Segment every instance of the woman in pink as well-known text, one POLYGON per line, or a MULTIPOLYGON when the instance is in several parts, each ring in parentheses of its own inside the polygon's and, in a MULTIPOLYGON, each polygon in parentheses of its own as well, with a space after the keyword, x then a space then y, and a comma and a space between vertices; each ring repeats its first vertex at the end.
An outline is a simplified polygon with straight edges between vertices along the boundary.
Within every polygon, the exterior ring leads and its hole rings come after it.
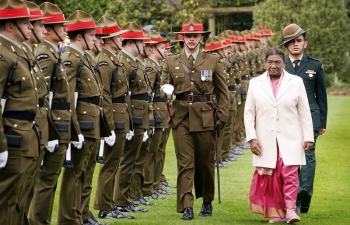
POLYGON ((275 48, 271 48, 266 54, 266 65, 267 71, 260 76, 250 81, 245 107, 244 120, 246 132, 246 137, 250 144, 251 150, 253 154, 253 164, 256 168, 254 173, 250 190, 250 208, 253 213, 263 214, 265 218, 272 218, 268 223, 285 222, 289 223, 301 221, 299 217, 295 212, 298 183, 298 169, 300 165, 305 165, 305 156, 304 151, 309 150, 314 142, 312 120, 307 97, 303 82, 300 77, 291 75, 284 70, 285 62, 285 56, 282 50, 275 48))

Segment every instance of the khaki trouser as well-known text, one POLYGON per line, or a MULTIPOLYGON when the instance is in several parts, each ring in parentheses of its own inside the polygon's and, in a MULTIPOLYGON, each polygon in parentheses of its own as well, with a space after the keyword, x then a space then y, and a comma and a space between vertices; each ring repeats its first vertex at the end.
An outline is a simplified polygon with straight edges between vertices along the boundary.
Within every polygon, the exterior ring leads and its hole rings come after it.
POLYGON ((153 194, 154 193, 153 184, 154 183, 155 165, 156 154, 159 148, 163 134, 163 129, 161 128, 156 128, 150 144, 148 157, 144 165, 144 181, 142 187, 142 195, 145 196, 149 196, 153 194))
POLYGON ((232 148, 234 148, 240 145, 241 145, 242 141, 241 143, 243 136, 242 138, 241 130, 244 125, 243 117, 244 115, 245 100, 242 100, 242 102, 237 108, 237 114, 234 126, 234 131, 232 139, 232 148))
POLYGON ((90 198, 92 190, 92 183, 94 171, 96 164, 96 160, 98 153, 100 140, 96 140, 91 146, 89 149, 88 163, 86 167, 84 172, 82 188, 81 199, 81 203, 80 210, 78 210, 82 212, 82 219, 83 221, 93 216, 92 212, 90 211, 89 206, 90 198))
POLYGON ((46 225, 51 224, 51 220, 54 201, 57 184, 58 179, 61 172, 62 165, 65 159, 65 154, 68 144, 66 143, 60 143, 58 151, 51 153, 46 150, 44 156, 43 161, 43 165, 45 170, 45 174, 39 174, 38 182, 35 190, 33 199, 30 208, 30 225, 46 225))
POLYGON ((133 204, 133 200, 130 195, 131 184, 134 172, 135 165, 138 158, 142 143, 143 138, 144 130, 139 128, 135 128, 133 137, 130 141, 126 140, 124 151, 121 158, 118 170, 116 176, 116 180, 114 192, 114 199, 116 206, 128 206, 133 204))
POLYGON ((140 150, 139 155, 136 161, 134 170, 133 175, 131 186, 130 194, 133 199, 136 200, 142 197, 142 187, 144 180, 144 169, 147 159, 149 155, 150 148, 150 144, 152 140, 152 128, 146 131, 148 131, 148 138, 144 143, 143 141, 140 150))
POLYGON ((214 131, 190 132, 188 127, 189 121, 188 115, 178 126, 177 128, 173 128, 173 134, 175 149, 177 160, 178 175, 177 180, 177 212, 182 212, 187 207, 193 208, 194 197, 192 193, 192 188, 194 184, 196 198, 203 198, 203 202, 212 202, 214 198, 214 155, 215 152, 214 131))
POLYGON ((94 204, 94 208, 98 210, 108 211, 116 207, 115 203, 113 199, 114 188, 117 182, 120 182, 115 179, 119 165, 122 153, 123 153, 126 139, 126 133, 122 133, 116 132, 116 141, 114 145, 110 146, 105 143, 104 148, 104 152, 103 156, 106 164, 101 164, 100 167, 96 192, 94 204))
POLYGON ((153 190, 159 189, 162 188, 162 184, 161 182, 166 180, 165 176, 162 174, 163 172, 165 160, 166 152, 166 147, 169 136, 170 136, 171 128, 165 128, 163 132, 163 133, 159 147, 156 153, 154 167, 154 177, 153 190))
POLYGON ((78 149, 71 145, 71 149, 72 163, 74 167, 73 169, 69 169, 65 168, 63 172, 61 184, 61 188, 59 202, 58 221, 58 225, 82 225, 82 212, 81 205, 84 178, 92 150, 96 150, 96 146, 99 140, 89 138, 85 138, 85 145, 82 149, 78 149))

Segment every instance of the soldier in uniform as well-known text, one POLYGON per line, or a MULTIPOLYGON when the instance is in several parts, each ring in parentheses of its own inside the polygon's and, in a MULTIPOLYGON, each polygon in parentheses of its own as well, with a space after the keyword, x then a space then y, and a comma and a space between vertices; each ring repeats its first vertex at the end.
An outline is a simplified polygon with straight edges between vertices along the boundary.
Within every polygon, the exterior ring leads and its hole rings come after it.
POLYGON ((92 152, 97 151, 98 145, 101 137, 109 137, 111 134, 104 121, 104 115, 102 105, 102 86, 100 78, 94 69, 90 59, 86 56, 84 51, 94 48, 94 42, 96 41, 95 32, 96 25, 92 17, 83 11, 77 10, 68 18, 67 30, 70 40, 70 44, 62 56, 62 60, 67 72, 70 94, 70 103, 72 107, 72 122, 77 132, 77 141, 72 135, 71 149, 71 158, 74 168, 66 168, 63 173, 61 188, 59 207, 58 223, 63 225, 84 224, 99 224, 93 216, 87 219, 83 220, 83 213, 85 205, 82 201, 84 178, 85 174, 88 173, 87 168, 92 152))
POLYGON ((43 13, 45 26, 47 32, 44 43, 39 44, 36 54, 36 59, 41 69, 50 90, 49 97, 49 101, 50 117, 60 136, 58 149, 54 152, 52 146, 48 145, 43 156, 43 168, 45 168, 45 173, 39 174, 39 180, 35 190, 30 212, 30 223, 39 225, 44 224, 51 223, 52 212, 55 194, 57 186, 57 181, 60 174, 66 151, 71 135, 70 124, 71 118, 69 98, 69 90, 64 66, 61 60, 61 55, 59 45, 65 38, 67 34, 64 15, 59 7, 49 2, 45 2, 39 6, 43 13))
MULTIPOLYGON (((39 6, 34 3, 26 1, 26 4, 29 9, 31 17, 30 21, 33 26, 33 31, 31 37, 23 43, 22 49, 27 56, 31 63, 34 78, 36 79, 36 85, 38 97, 38 108, 36 113, 35 122, 38 127, 40 142, 40 156, 36 159, 36 163, 32 164, 33 168, 28 168, 24 176, 28 178, 28 183, 23 184, 22 191, 24 195, 20 201, 20 206, 23 211, 23 220, 21 224, 29 224, 28 215, 29 207, 33 197, 36 184, 37 183, 38 173, 45 149, 45 145, 48 145, 49 135, 49 127, 48 123, 49 119, 48 102, 48 95, 49 89, 40 68, 34 55, 38 44, 43 42, 46 35, 46 30, 44 24, 42 12, 39 7, 39 6)), ((53 150, 55 147, 55 143, 50 143, 53 150)), ((56 139, 54 142, 58 144, 56 139)))
POLYGON ((122 39, 120 35, 128 30, 121 30, 116 20, 106 16, 102 16, 98 21, 102 30, 102 34, 108 35, 104 37, 104 46, 96 58, 96 63, 100 72, 103 86, 103 106, 105 110, 106 118, 109 128, 115 135, 115 144, 111 146, 109 145, 104 145, 103 158, 106 164, 101 164, 100 167, 94 205, 95 209, 99 210, 98 218, 121 219, 133 219, 133 216, 126 216, 117 209, 113 197, 114 187, 118 181, 115 177, 119 166, 120 158, 123 152, 126 139, 126 134, 131 128, 131 119, 128 89, 128 81, 124 73, 124 69, 119 62, 116 52, 122 48, 122 39))
POLYGON ((196 198, 203 198, 203 203, 199 216, 212 216, 212 202, 214 198, 214 155, 215 151, 214 132, 214 128, 221 130, 227 120, 229 100, 227 88, 225 80, 225 74, 219 62, 220 57, 202 52, 198 47, 203 40, 203 34, 211 32, 204 31, 202 23, 196 17, 192 16, 183 22, 182 29, 179 33, 184 35, 184 50, 180 54, 167 57, 162 73, 161 83, 162 97, 170 100, 172 94, 176 94, 176 98, 172 103, 170 124, 172 128, 178 167, 177 192, 177 212, 183 212, 182 220, 190 220, 194 218, 193 208, 194 198, 192 191, 194 183, 196 198), (218 105, 218 109, 214 111, 215 107, 210 96, 214 87, 218 105), (214 112, 216 112, 215 117, 214 121, 214 112))
POLYGON ((140 61, 135 57, 142 53, 144 44, 143 41, 145 39, 143 31, 141 27, 135 23, 129 22, 120 29, 128 31, 120 35, 122 38, 122 50, 119 55, 119 61, 123 66, 127 80, 129 84, 129 89, 131 109, 132 121, 133 125, 131 129, 126 135, 127 140, 124 147, 124 151, 120 160, 120 165, 117 172, 116 179, 117 180, 114 195, 114 201, 120 212, 140 212, 148 210, 136 207, 131 196, 130 190, 134 172, 134 168, 139 155, 145 131, 149 128, 149 97, 151 92, 148 81, 144 75, 144 67, 140 61))
MULTIPOLYGON (((147 74, 149 78, 152 91, 155 126, 152 137, 149 147, 149 154, 144 165, 144 180, 142 188, 142 196, 158 196, 153 193, 162 194, 173 194, 169 192, 164 188, 162 186, 156 189, 153 188, 154 179, 155 171, 155 159, 156 155, 159 150, 162 137, 165 133, 163 132, 166 127, 167 129, 167 119, 168 115, 167 108, 165 100, 161 99, 159 95, 160 85, 160 79, 162 67, 160 64, 161 61, 165 59, 166 55, 165 42, 159 33, 155 31, 151 30, 150 35, 151 39, 154 43, 149 44, 149 51, 148 58, 145 64, 147 74)), ((150 204, 142 198, 137 201, 141 204, 146 205, 150 204)))
POLYGON ((30 178, 24 176, 27 172, 31 173, 33 171, 26 171, 34 167, 39 154, 40 146, 39 137, 39 133, 34 121, 36 113, 38 109, 38 96, 34 72, 30 61, 25 53, 22 49, 22 42, 29 39, 32 34, 33 27, 29 20, 30 15, 26 4, 20 0, 2 0, 0 3, 0 66, 2 71, 2 75, 0 79, 1 108, 0 143, 0 211, 1 223, 6 225, 21 224, 22 219, 19 200, 23 198, 22 186, 27 183, 30 178))
POLYGON ((310 56, 304 54, 304 50, 307 46, 306 35, 307 30, 305 31, 296 24, 290 24, 283 29, 283 35, 284 39, 282 43, 289 53, 289 55, 286 59, 286 63, 285 70, 290 73, 301 77, 303 80, 307 94, 311 112, 313 122, 314 138, 314 145, 309 151, 305 151, 306 161, 306 165, 302 166, 299 173, 299 183, 297 201, 297 211, 304 213, 308 212, 313 192, 313 185, 315 174, 316 163, 315 148, 316 139, 326 131, 327 113, 327 104, 326 79, 322 63, 321 61, 310 56))

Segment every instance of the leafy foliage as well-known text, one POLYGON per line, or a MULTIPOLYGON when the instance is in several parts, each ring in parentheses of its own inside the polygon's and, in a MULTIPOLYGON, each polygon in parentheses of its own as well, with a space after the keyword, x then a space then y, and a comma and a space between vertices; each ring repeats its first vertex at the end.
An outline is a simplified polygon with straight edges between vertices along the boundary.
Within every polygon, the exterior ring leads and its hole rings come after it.
POLYGON ((350 21, 342 2, 338 0, 291 0, 287 1, 271 0, 267 0, 256 5, 253 17, 255 25, 262 24, 269 25, 276 34, 272 40, 273 45, 279 45, 282 41, 282 31, 284 27, 291 23, 295 23, 304 29, 312 28, 307 34, 307 41, 310 43, 304 53, 322 60, 326 73, 330 75, 334 73, 342 74, 349 69, 349 60, 346 54, 350 46, 348 39, 350 35, 350 21))

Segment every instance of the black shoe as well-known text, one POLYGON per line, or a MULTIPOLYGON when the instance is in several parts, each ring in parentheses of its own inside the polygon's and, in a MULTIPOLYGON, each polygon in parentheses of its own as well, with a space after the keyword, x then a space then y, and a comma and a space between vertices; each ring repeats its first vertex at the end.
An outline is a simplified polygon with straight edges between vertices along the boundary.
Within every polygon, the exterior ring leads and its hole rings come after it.
POLYGON ((193 209, 189 207, 186 207, 184 210, 182 218, 184 220, 192 220, 194 217, 193 209))
POLYGON ((160 189, 156 189, 155 191, 157 194, 168 195, 172 195, 176 193, 167 191, 165 187, 164 186, 160 189))
POLYGON ((164 185, 166 187, 172 188, 176 188, 176 186, 174 186, 170 185, 167 181, 162 181, 162 185, 164 185))
POLYGON ((115 210, 105 211, 100 211, 98 215, 99 218, 110 219, 134 219, 134 216, 128 216, 124 214, 117 209, 113 209, 115 210))
POLYGON ((141 205, 150 206, 155 204, 153 203, 151 203, 147 201, 144 197, 142 197, 139 199, 134 201, 134 204, 137 205, 141 205))
POLYGON ((148 212, 148 210, 146 209, 138 208, 138 207, 134 205, 131 205, 127 206, 120 206, 116 208, 121 212, 148 212))
POLYGON ((83 221, 83 225, 109 225, 107 224, 102 224, 97 221, 94 217, 91 217, 83 221))
POLYGON ((160 196, 159 197, 159 193, 158 195, 156 191, 154 194, 153 192, 153 194, 149 196, 146 196, 143 198, 148 199, 152 199, 160 200, 164 200, 168 199, 160 196))
POLYGON ((211 202, 207 203, 203 203, 202 206, 201 210, 199 214, 199 216, 211 216, 212 214, 213 207, 212 206, 211 202))
POLYGON ((309 193, 305 190, 302 190, 298 193, 297 198, 300 202, 300 212, 302 213, 306 213, 308 212, 311 200, 311 197, 309 193))

